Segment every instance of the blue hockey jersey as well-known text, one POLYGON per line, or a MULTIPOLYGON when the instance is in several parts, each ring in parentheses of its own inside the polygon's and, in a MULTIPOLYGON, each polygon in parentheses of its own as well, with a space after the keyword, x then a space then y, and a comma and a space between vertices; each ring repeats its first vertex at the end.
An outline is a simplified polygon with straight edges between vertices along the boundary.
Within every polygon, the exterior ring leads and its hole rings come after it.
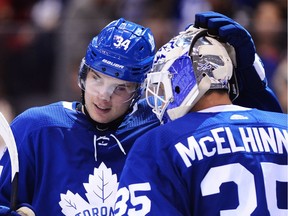
POLYGON ((273 216, 288 215, 287 200, 288 169, 287 162, 288 139, 287 124, 287 114, 266 112, 255 109, 219 112, 208 112, 190 113, 181 118, 151 130, 136 141, 127 158, 120 180, 115 209, 115 215, 145 215, 186 216, 190 215, 199 216, 215 216, 219 215, 240 216, 273 216))
MULTIPOLYGON (((99 215, 113 215, 113 208, 120 174, 129 151, 136 138, 145 132, 158 125, 159 121, 144 100, 138 103, 138 107, 132 115, 128 115, 116 131, 98 131, 83 113, 76 110, 77 102, 60 102, 45 106, 30 109, 21 114, 12 122, 11 127, 18 147, 20 168, 19 175, 19 181, 18 204, 25 203, 31 204, 34 208, 37 216, 53 216, 64 215, 68 216, 99 215)), ((9 206, 11 187, 11 169, 7 151, 0 162, 4 167, 0 179, 0 205, 9 206)))

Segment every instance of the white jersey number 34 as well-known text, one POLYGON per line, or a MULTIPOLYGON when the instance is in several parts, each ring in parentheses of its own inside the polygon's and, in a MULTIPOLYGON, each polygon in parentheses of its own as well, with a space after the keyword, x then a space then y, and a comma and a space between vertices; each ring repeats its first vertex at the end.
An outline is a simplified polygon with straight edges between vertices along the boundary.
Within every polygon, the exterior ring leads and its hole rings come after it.
POLYGON ((117 41, 112 44, 117 48, 119 48, 123 47, 125 51, 126 50, 127 50, 131 42, 129 39, 124 40, 124 38, 120 36, 117 36, 116 40, 117 41))

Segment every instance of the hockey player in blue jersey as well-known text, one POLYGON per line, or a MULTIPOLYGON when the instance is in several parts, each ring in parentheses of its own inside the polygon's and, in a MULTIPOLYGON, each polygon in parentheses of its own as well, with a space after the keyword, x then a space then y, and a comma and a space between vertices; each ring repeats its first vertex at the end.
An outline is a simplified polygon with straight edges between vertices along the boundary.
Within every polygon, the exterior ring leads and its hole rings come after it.
POLYGON ((129 215, 202 216, 228 215, 279 216, 288 215, 287 198, 288 169, 287 162, 288 138, 287 123, 287 115, 282 113, 263 111, 236 105, 232 102, 237 95, 230 91, 237 91, 237 81, 234 74, 235 59, 231 59, 229 54, 233 53, 234 49, 227 43, 221 43, 216 36, 208 34, 206 29, 190 26, 187 30, 174 37, 157 52, 152 69, 147 78, 146 97, 152 96, 155 100, 148 100, 155 114, 164 124, 148 132, 136 140, 128 156, 121 175, 115 208, 115 215, 129 215))
MULTIPOLYGON (((79 73, 79 85, 82 90, 82 102, 61 102, 42 107, 29 109, 15 119, 11 126, 18 146, 20 166, 19 179, 19 190, 17 200, 17 206, 29 206, 38 215, 42 216, 49 215, 113 215, 112 208, 120 174, 127 155, 135 140, 142 134, 159 125, 159 121, 152 112, 146 101, 139 98, 143 89, 141 84, 145 77, 146 72, 151 68, 155 45, 151 30, 130 22, 120 19, 110 24, 97 36, 90 43, 85 57, 82 62, 79 73)), ((7 152, 0 163, 4 166, 0 181, 0 205, 9 206, 11 189, 10 178, 10 165, 7 152)), ((245 101, 251 106, 275 111, 279 111, 279 105, 276 98, 272 96, 260 101, 252 99, 245 101)), ((19 215, 15 211, 11 212, 10 208, 2 206, 0 210, 0 215, 19 215)), ((255 82, 262 83, 256 70, 246 71, 243 72, 257 76, 255 82)), ((271 93, 266 85, 263 92, 271 93)), ((250 46, 250 40, 243 47, 250 46)), ((239 56, 246 57, 245 53, 239 56)))
MULTIPOLYGON (((20 168, 17 203, 20 207, 25 202, 32 208, 37 216, 76 215, 113 215, 113 210, 119 177, 128 152, 137 137, 160 123, 147 104, 145 99, 139 100, 143 90, 143 82, 147 73, 151 68, 155 52, 154 38, 150 29, 121 18, 107 25, 89 44, 86 55, 81 64, 79 72, 79 85, 82 90, 82 102, 59 102, 47 106, 32 108, 19 115, 11 125, 18 147, 20 168)), ((4 163, 8 158, 8 154, 5 154, 1 162, 4 166, 0 181, 0 205, 9 206, 11 190, 10 165, 4 163)))

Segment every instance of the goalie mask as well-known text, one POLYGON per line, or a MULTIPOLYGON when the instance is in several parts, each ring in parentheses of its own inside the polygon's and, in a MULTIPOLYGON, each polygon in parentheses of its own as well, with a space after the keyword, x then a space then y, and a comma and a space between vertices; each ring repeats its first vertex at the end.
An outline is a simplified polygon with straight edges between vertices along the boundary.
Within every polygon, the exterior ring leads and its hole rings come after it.
POLYGON ((233 66, 232 61, 227 51, 232 52, 233 48, 227 44, 221 43, 214 38, 207 35, 207 31, 190 26, 186 31, 180 33, 166 44, 160 48, 155 57, 151 73, 148 74, 147 79, 146 100, 153 109, 159 120, 165 122, 177 119, 188 113, 191 109, 209 89, 225 89, 229 90, 230 86, 228 82, 231 78, 233 74, 233 66))

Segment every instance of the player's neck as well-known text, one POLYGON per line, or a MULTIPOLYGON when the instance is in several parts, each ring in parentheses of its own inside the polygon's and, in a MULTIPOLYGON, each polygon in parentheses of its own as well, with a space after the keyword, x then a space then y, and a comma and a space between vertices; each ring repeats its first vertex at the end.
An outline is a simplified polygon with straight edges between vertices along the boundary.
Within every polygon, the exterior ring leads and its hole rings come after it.
POLYGON ((228 93, 215 91, 211 91, 209 94, 205 94, 195 105, 191 110, 191 112, 196 112, 205 109, 215 106, 224 105, 228 105, 232 104, 231 99, 230 101, 229 95, 228 93))

